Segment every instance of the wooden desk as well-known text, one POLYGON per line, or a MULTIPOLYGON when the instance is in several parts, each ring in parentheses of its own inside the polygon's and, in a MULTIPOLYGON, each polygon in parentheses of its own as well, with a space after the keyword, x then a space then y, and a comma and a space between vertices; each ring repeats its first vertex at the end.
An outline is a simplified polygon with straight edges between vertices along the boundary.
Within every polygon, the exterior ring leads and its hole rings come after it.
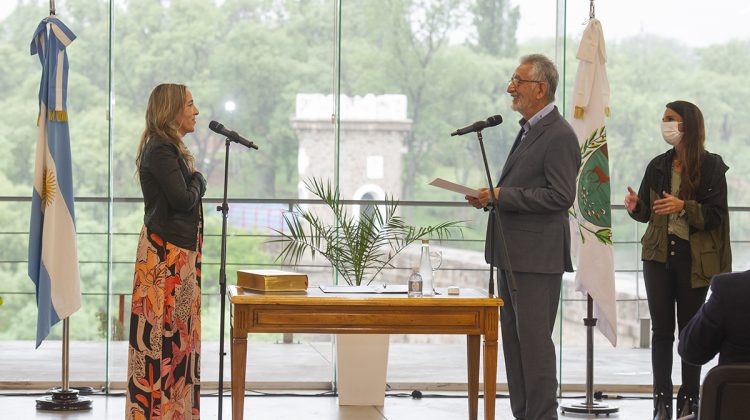
POLYGON ((459 296, 442 295, 429 298, 410 298, 402 294, 324 294, 319 288, 310 288, 306 295, 278 295, 256 294, 235 286, 229 286, 232 337, 231 356, 232 418, 236 420, 243 418, 248 333, 270 333, 393 334, 397 333, 418 334, 467 334, 469 420, 477 420, 478 409, 480 336, 484 334, 484 407, 485 419, 495 419, 495 405, 498 341, 498 310, 503 301, 498 298, 488 298, 486 292, 470 289, 462 289, 459 296))

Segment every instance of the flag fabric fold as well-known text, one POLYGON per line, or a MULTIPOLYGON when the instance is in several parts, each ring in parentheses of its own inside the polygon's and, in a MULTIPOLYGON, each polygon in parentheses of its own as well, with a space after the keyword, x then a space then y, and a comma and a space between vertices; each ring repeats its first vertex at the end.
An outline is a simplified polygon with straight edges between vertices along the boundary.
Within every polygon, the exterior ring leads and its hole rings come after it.
POLYGON ((80 278, 77 253, 71 155, 67 108, 67 88, 68 60, 65 48, 75 39, 75 35, 57 17, 51 16, 41 21, 34 34, 30 49, 31 55, 38 55, 42 66, 42 75, 39 90, 39 108, 35 166, 31 208, 28 265, 28 274, 35 285, 38 310, 36 345, 37 349, 48 335, 52 326, 77 311, 81 305, 80 278))
POLYGON ((607 59, 602 26, 598 20, 592 18, 585 29, 577 52, 578 66, 573 93, 572 117, 570 122, 579 139, 582 161, 578 175, 576 200, 571 211, 572 248, 573 258, 576 263, 576 290, 591 296, 594 303, 594 317, 598 319, 597 327, 614 347, 617 341, 617 326, 611 217, 610 178, 605 116, 609 116, 609 86, 606 70, 607 59))

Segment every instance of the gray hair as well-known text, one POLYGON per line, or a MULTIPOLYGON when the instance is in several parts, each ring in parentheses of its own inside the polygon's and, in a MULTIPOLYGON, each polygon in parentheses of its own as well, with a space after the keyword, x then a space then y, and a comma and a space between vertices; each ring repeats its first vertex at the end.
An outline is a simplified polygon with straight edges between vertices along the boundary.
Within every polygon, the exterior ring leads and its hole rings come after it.
POLYGON ((532 64, 532 72, 534 79, 545 82, 548 86, 547 97, 551 103, 555 100, 555 94, 559 78, 558 72, 554 63, 547 57, 541 54, 532 54, 521 57, 520 62, 522 64, 532 64))

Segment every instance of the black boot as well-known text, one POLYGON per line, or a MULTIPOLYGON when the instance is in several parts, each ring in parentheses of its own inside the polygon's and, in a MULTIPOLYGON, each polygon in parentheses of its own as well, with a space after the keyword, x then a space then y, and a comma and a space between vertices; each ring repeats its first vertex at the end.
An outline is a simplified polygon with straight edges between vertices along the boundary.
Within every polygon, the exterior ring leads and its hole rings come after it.
POLYGON ((659 393, 654 396, 654 420, 670 420, 672 412, 671 411, 671 395, 668 396, 662 393, 659 393))
POLYGON ((690 393, 685 391, 683 387, 680 387, 677 397, 676 412, 677 418, 683 417, 692 414, 697 413, 697 409, 698 401, 697 393, 690 393))
POLYGON ((676 411, 676 419, 678 419, 683 416, 681 415, 687 398, 684 388, 684 387, 681 386, 678 391, 676 401, 675 407, 676 411))
POLYGON ((697 413, 698 402, 698 398, 696 397, 685 396, 682 402, 676 407, 677 411, 677 417, 678 419, 682 417, 697 413))

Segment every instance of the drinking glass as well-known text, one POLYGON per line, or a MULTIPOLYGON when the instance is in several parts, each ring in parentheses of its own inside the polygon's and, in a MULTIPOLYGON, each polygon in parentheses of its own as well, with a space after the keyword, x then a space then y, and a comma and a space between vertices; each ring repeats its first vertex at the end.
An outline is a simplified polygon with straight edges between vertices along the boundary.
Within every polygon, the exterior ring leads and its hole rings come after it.
POLYGON ((430 259, 430 263, 433 273, 439 269, 442 263, 442 251, 431 251, 429 254, 430 259))

